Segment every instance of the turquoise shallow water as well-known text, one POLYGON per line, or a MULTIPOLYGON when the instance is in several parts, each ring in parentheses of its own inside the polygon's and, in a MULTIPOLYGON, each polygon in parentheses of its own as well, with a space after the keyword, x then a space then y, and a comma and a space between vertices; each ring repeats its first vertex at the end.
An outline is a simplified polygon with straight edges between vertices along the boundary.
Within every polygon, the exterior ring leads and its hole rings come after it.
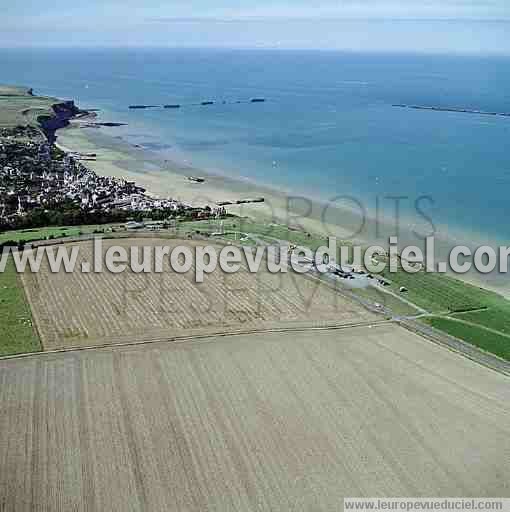
POLYGON ((118 132, 130 140, 206 169, 219 169, 231 175, 247 177, 288 190, 327 199, 342 195, 352 195, 371 211, 377 206, 392 215, 397 196, 405 216, 416 216, 415 201, 422 196, 429 197, 420 204, 434 223, 507 241, 510 212, 510 118, 393 108, 396 103, 457 107, 510 113, 510 59, 489 57, 348 54, 331 52, 194 50, 68 50, 46 49, 42 50, 0 50, 0 82, 31 85, 39 93, 74 99, 82 106, 104 108, 115 121, 126 121, 130 125, 118 132), (183 103, 181 110, 129 111, 126 106, 137 103, 150 104, 183 103), (259 95, 269 100, 262 104, 236 103, 259 95), (206 107, 195 105, 204 100, 214 100, 217 104, 206 107))

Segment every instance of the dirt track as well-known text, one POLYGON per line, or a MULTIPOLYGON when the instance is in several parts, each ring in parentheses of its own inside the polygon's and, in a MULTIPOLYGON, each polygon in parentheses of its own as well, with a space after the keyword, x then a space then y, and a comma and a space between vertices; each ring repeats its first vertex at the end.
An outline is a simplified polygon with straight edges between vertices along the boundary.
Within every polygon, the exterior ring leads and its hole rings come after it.
POLYGON ((201 342, 158 343, 135 347, 40 355, 0 362, 0 511, 135 510, 165 511, 340 510, 343 496, 510 496, 510 380, 445 350, 395 325, 296 334, 260 334, 207 339, 201 342))

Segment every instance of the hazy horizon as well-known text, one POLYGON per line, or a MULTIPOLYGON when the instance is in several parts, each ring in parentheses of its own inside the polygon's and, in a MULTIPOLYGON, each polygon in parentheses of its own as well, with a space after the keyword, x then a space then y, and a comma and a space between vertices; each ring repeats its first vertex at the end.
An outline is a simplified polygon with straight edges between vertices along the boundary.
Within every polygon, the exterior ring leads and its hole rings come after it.
POLYGON ((204 0, 191 0, 169 6, 150 0, 141 5, 133 0, 119 1, 78 0, 70 6, 66 0, 56 0, 50 7, 38 0, 27 0, 22 9, 12 3, 3 7, 3 28, 0 34, 0 46, 5 47, 160 47, 263 48, 336 50, 370 52, 409 52, 510 55, 510 5, 504 0, 431 0, 424 2, 397 0, 346 0, 340 1, 322 0, 312 8, 302 0, 294 0, 291 5, 285 2, 275 3, 264 0, 257 2, 245 2, 241 9, 233 0, 219 0, 212 5, 204 0))

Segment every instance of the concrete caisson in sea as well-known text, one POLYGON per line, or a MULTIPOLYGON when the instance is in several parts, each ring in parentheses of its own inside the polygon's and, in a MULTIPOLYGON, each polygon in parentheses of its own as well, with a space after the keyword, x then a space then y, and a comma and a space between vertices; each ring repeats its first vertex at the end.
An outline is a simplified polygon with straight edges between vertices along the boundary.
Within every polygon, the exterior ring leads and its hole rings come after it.
POLYGON ((130 104, 129 109, 144 109, 153 108, 157 108, 157 106, 155 105, 131 105, 130 104))

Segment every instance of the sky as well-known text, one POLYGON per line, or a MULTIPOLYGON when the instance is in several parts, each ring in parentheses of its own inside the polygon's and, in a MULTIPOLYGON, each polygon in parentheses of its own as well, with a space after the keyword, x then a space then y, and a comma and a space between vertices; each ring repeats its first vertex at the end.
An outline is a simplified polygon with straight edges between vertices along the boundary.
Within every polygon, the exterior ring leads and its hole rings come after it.
POLYGON ((35 47, 56 46, 73 47, 86 46, 139 46, 319 49, 358 51, 406 51, 431 53, 498 54, 510 55, 510 0, 243 0, 174 0, 170 1, 142 0, 28 0, 20 2, 0 0, 0 47, 24 46, 35 47))

